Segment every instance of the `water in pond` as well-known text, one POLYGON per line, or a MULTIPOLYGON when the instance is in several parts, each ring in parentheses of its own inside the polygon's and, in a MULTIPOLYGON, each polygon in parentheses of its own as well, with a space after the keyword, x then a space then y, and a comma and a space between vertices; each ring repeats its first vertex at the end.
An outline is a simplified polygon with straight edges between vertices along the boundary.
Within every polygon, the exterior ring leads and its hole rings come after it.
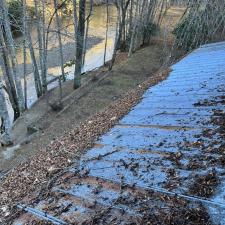
MULTIPOLYGON (((99 67, 103 65, 104 57, 104 53, 105 43, 107 14, 106 13, 106 5, 96 6, 93 9, 93 14, 90 20, 88 32, 89 37, 87 43, 87 48, 83 72, 90 71, 99 67)), ((73 20, 72 15, 61 16, 63 29, 62 33, 65 35, 62 35, 63 47, 64 63, 74 59, 75 48, 74 39, 74 31, 73 20)), ((49 37, 48 56, 47 60, 48 70, 48 78, 49 80, 56 76, 61 75, 59 51, 57 36, 56 32, 52 32, 49 37)), ((109 16, 108 41, 106 55, 106 60, 110 60, 112 56, 113 49, 115 36, 116 24, 116 8, 112 4, 109 8, 109 16)), ((30 107, 37 99, 33 80, 31 60, 28 52, 27 67, 27 85, 28 107, 30 107)), ((23 73, 23 58, 22 41, 22 37, 16 37, 15 40, 17 46, 20 46, 17 51, 17 55, 19 67, 18 70, 22 77, 23 73)), ((65 72, 67 73, 67 79, 73 79, 74 74, 74 65, 65 68, 65 72)), ((31 31, 32 39, 34 43, 37 39, 37 31, 34 25, 31 31)), ((48 87, 48 89, 52 89, 58 85, 57 81, 52 83, 48 87)), ((11 118, 13 121, 13 112, 10 103, 8 105, 11 118)), ((37 45, 35 51, 36 57, 38 54, 37 45)), ((54 31, 54 23, 53 21, 51 28, 54 31)), ((50 6, 48 7, 49 11, 54 9, 50 6)), ((89 12, 87 8, 87 13, 89 12)), ((22 83, 23 85, 23 78, 22 83)))

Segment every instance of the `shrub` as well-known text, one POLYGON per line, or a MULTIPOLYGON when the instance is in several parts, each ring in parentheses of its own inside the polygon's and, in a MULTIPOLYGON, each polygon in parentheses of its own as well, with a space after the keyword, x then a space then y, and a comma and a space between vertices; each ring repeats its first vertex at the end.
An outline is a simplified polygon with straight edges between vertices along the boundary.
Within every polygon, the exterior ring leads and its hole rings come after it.
POLYGON ((218 0, 207 0, 205 3, 197 1, 191 4, 191 6, 185 13, 183 17, 180 22, 174 30, 173 33, 176 39, 176 46, 184 50, 189 51, 203 44, 224 39, 224 32, 225 20, 224 16, 225 10, 225 5, 224 1, 218 0))
MULTIPOLYGON (((22 27, 23 21, 23 10, 22 1, 20 0, 11 0, 7 2, 8 6, 8 10, 9 16, 10 21, 12 30, 15 31, 20 32, 22 27)), ((27 6, 27 15, 31 17, 32 19, 34 16, 34 8, 29 6, 27 6)))
POLYGON ((160 30, 160 28, 158 24, 151 22, 149 22, 143 30, 143 44, 148 44, 151 38, 152 37, 156 35, 160 30))

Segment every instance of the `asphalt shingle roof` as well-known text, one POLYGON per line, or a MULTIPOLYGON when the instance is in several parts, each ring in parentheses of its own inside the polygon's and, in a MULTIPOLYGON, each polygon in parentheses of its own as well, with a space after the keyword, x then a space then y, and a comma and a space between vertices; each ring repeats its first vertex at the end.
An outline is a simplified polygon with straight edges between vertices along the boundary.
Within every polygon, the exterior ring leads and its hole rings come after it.
MULTIPOLYGON (((30 221, 36 217, 57 224, 70 224, 70 221, 85 221, 94 215, 99 210, 113 208, 109 216, 99 224, 110 224, 110 219, 115 215, 124 221, 133 221, 138 217, 142 216, 142 204, 146 199, 134 199, 135 191, 152 191, 170 196, 176 196, 197 204, 201 203, 213 222, 225 224, 225 194, 223 189, 225 185, 224 166, 218 163, 223 154, 219 151, 225 143, 221 129, 221 115, 224 120, 225 72, 225 42, 202 46, 174 65, 168 79, 149 89, 145 93, 141 102, 137 105, 108 132, 99 139, 95 146, 82 157, 78 167, 70 168, 68 172, 71 176, 52 188, 52 195, 46 199, 41 200, 34 205, 30 206, 19 204, 18 207, 23 208, 25 212, 13 223, 18 225, 30 221), (207 180, 206 192, 202 191, 201 187, 197 188, 203 178, 207 180), (127 201, 119 201, 120 197, 127 199, 127 201), (126 186, 125 190, 121 190, 121 186, 126 186)), ((165 204, 151 197, 148 203, 150 214, 156 212, 152 208, 163 208, 165 204)))

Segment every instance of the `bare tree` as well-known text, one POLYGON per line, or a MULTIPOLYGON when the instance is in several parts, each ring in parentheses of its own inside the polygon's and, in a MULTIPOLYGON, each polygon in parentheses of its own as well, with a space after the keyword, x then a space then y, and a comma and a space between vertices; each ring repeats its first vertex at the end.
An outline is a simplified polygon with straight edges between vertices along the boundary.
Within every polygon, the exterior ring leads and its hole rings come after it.
POLYGON ((62 44, 61 31, 61 27, 58 11, 58 0, 54 0, 54 7, 56 12, 55 16, 56 14, 56 28, 58 39, 59 44, 60 60, 61 71, 63 80, 64 82, 66 79, 64 69, 64 64, 63 53, 62 44))
POLYGON ((20 111, 24 111, 24 100, 23 91, 22 87, 21 80, 17 71, 17 65, 18 65, 17 61, 15 48, 14 41, 12 35, 9 19, 8 14, 8 10, 6 5, 5 0, 0 0, 0 15, 2 15, 2 24, 3 28, 2 31, 5 36, 6 44, 9 51, 11 64, 12 64, 12 71, 15 83, 16 90, 18 98, 18 100, 20 111))
POLYGON ((84 44, 85 26, 85 18, 86 0, 82 0, 84 1, 79 1, 79 18, 77 31, 76 38, 76 56, 75 71, 74 84, 74 88, 76 88, 80 87, 81 83, 81 78, 82 64, 83 50, 84 44))
POLYGON ((93 13, 93 0, 90 0, 90 6, 89 13, 86 19, 87 23, 85 33, 84 43, 83 50, 82 65, 84 65, 85 61, 86 52, 87 44, 88 37, 89 25, 91 17, 93 13))
POLYGON ((150 39, 157 29, 157 25, 155 20, 159 4, 157 4, 159 0, 116 0, 116 4, 118 15, 118 20, 117 24, 118 24, 114 50, 111 63, 109 69, 111 69, 115 61, 116 55, 116 51, 120 49, 122 51, 129 51, 128 56, 132 56, 130 55, 141 46, 149 43, 150 39), (128 11, 129 8, 129 13, 128 11))
POLYGON ((27 53, 26 48, 27 48, 26 44, 26 40, 27 24, 26 26, 27 17, 26 0, 22 0, 23 14, 23 71, 24 77, 23 75, 24 83, 24 106, 26 110, 27 108, 27 80, 26 76, 27 68, 27 53))
POLYGON ((105 40, 104 55, 104 66, 106 63, 106 54, 107 50, 108 38, 109 22, 109 1, 107 0, 106 5, 106 29, 105 40))
POLYGON ((42 19, 41 10, 40 11, 41 7, 40 6, 41 2, 36 0, 34 0, 35 15, 36 19, 36 29, 37 33, 38 47, 40 66, 41 71, 39 75, 41 75, 41 86, 40 90, 41 94, 46 91, 46 85, 43 85, 44 82, 42 82, 46 79, 45 76, 43 65, 44 57, 44 47, 43 38, 42 38, 44 34, 42 33, 43 29, 42 28, 44 25, 42 23, 43 20, 42 19))
MULTIPOLYGON (((76 45, 76 41, 78 29, 78 23, 77 8, 77 1, 75 0, 73 0, 73 17, 74 29, 74 33, 75 47, 76 45)), ((76 56, 76 51, 75 54, 76 56)))
POLYGON ((1 24, 0 25, 0 43, 1 53, 3 64, 3 73, 6 85, 6 88, 8 92, 9 98, 13 108, 14 112, 14 120, 16 120, 20 115, 20 109, 17 91, 13 74, 10 61, 8 49, 5 43, 4 37, 3 34, 3 28, 1 24))

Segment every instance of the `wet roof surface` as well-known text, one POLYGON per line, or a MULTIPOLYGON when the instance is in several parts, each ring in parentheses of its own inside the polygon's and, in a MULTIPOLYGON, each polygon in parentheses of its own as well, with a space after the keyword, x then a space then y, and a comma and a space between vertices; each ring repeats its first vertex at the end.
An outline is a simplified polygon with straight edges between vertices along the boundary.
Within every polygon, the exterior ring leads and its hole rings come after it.
MULTIPOLYGON (((190 201, 201 203, 205 208, 214 223, 225 224, 225 165, 218 163, 225 154, 220 150, 225 147, 224 134, 221 130, 220 123, 225 107, 224 101, 225 91, 225 42, 216 44, 206 45, 196 50, 173 66, 168 79, 147 90, 141 102, 133 108, 128 115, 121 119, 117 125, 99 139, 95 146, 83 156, 78 166, 70 167, 62 176, 57 184, 52 187, 51 193, 47 198, 39 200, 34 204, 30 205, 19 204, 18 206, 25 212, 13 222, 18 225, 29 223, 34 220, 48 221, 54 224, 69 224, 76 222, 88 221, 97 212, 110 209, 110 216, 99 224, 111 224, 116 213, 117 223, 126 225, 126 221, 133 221, 137 218, 142 217, 143 204, 147 201, 145 197, 136 198, 137 192, 144 193, 149 190, 168 195, 175 195, 190 201), (219 180, 216 190, 212 193, 203 193, 192 190, 197 177, 206 176, 213 173, 219 180)), ((151 196, 147 205, 152 207, 149 213, 154 214, 154 208, 166 206, 164 202, 151 196)))

